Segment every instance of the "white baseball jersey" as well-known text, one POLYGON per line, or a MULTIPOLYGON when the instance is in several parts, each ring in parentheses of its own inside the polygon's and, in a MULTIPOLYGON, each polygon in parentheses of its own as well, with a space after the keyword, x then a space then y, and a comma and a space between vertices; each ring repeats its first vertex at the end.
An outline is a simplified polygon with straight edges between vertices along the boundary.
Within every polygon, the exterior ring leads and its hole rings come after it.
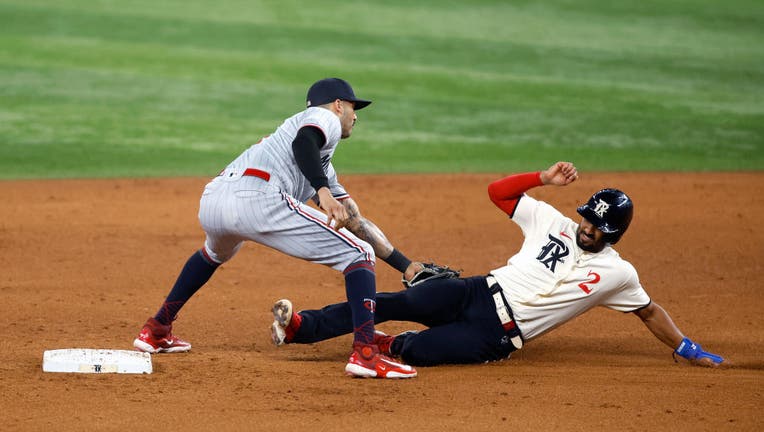
POLYGON ((327 138, 319 153, 332 195, 339 200, 350 197, 338 180, 331 162, 331 158, 341 138, 341 124, 336 114, 322 107, 311 107, 285 120, 274 133, 249 148, 228 165, 220 175, 207 184, 200 202, 199 218, 207 236, 203 251, 210 260, 219 263, 231 260, 245 240, 254 241, 296 257, 332 267, 340 271, 357 261, 374 261, 375 257, 372 246, 359 239, 346 229, 335 230, 326 224, 327 216, 322 212, 303 203, 316 196, 316 192, 302 173, 295 160, 292 144, 300 128, 310 126, 319 128, 327 138), (250 175, 247 170, 256 170, 260 174, 250 175))
POLYGON ((597 253, 586 252, 578 247, 575 240, 578 225, 551 206, 526 195, 522 195, 511 219, 521 227, 525 238, 520 251, 509 259, 507 265, 490 272, 501 286, 513 312, 517 324, 526 340, 532 339, 545 333, 596 306, 602 306, 623 312, 630 312, 650 304, 650 298, 640 284, 636 270, 630 263, 622 259, 616 251, 609 246, 597 253))

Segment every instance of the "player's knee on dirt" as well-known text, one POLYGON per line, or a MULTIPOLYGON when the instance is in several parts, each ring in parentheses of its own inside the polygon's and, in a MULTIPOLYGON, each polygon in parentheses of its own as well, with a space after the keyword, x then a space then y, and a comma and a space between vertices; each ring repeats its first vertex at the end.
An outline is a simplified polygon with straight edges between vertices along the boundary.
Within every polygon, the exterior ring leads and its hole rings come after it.
POLYGON ((434 360, 429 358, 424 350, 418 349, 412 346, 404 347, 404 348, 399 355, 403 362, 412 366, 432 366, 438 364, 434 360))
POLYGON ((418 334, 415 332, 408 332, 396 337, 391 347, 391 354, 397 355, 407 364, 414 366, 432 366, 440 363, 428 353, 428 349, 416 343, 418 334))

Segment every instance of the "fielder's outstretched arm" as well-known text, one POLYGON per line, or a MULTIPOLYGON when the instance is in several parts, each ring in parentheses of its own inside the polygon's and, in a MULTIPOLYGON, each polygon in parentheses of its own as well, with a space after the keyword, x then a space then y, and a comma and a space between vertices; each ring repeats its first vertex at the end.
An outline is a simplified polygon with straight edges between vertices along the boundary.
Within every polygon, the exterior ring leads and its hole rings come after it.
POLYGON ((347 211, 348 217, 344 225, 344 227, 361 239, 369 243, 373 248, 377 257, 383 260, 401 272, 408 281, 417 271, 421 270, 422 264, 418 262, 413 262, 404 256, 400 251, 396 250, 380 228, 376 226, 373 222, 361 215, 359 207, 352 198, 347 198, 340 201, 347 211))
POLYGON ((374 223, 362 216, 358 206, 352 198, 346 198, 341 201, 347 212, 348 218, 344 226, 356 236, 372 245, 376 255, 383 259, 392 254, 394 248, 381 229, 377 227, 374 223))
POLYGON ((396 250, 378 227, 360 214, 360 210, 352 198, 346 198, 340 202, 332 196, 327 177, 320 158, 320 149, 326 144, 326 138, 320 129, 310 126, 305 126, 299 130, 292 144, 292 148, 296 163, 301 171, 316 191, 318 198, 318 204, 327 214, 327 224, 334 222, 334 228, 338 230, 344 227, 361 239, 372 245, 376 255, 401 272, 408 281, 416 272, 422 268, 421 263, 412 262, 401 253, 396 250))
POLYGON ((642 321, 655 337, 672 349, 674 353, 689 360, 692 364, 709 367, 715 367, 724 362, 724 358, 702 350, 700 346, 684 336, 675 324, 667 312, 657 303, 651 302, 648 306, 634 312, 642 321))

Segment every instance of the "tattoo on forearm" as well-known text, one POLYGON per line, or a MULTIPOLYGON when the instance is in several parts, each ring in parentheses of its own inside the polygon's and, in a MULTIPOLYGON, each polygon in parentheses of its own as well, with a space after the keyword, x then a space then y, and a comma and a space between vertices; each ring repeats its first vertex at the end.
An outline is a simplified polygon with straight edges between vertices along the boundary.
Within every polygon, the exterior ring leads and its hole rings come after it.
POLYGON ((367 219, 361 217, 361 221, 359 225, 359 232, 354 234, 371 244, 377 256, 384 258, 388 256, 392 253, 393 249, 392 245, 381 230, 377 226, 367 219))
POLYGON ((374 223, 360 215, 359 209, 351 199, 344 203, 349 216, 349 220, 345 227, 361 239, 369 243, 373 248, 377 256, 384 258, 388 256, 392 253, 393 249, 392 245, 381 230, 374 223))

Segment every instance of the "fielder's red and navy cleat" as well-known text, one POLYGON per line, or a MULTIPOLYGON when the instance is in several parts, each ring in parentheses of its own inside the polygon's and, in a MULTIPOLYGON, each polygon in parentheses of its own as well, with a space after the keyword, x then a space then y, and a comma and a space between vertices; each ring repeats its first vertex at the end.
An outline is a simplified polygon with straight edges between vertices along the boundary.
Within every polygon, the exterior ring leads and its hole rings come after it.
POLYGON ((149 318, 142 329, 138 337, 134 340, 133 344, 136 350, 153 354, 164 352, 170 353, 181 352, 188 352, 191 348, 191 344, 172 335, 172 324, 164 325, 153 318, 149 318))
POLYGON ((412 378, 417 376, 417 372, 413 367, 396 361, 380 353, 378 345, 368 344, 354 343, 353 348, 354 350, 350 357, 345 369, 346 374, 354 377, 365 378, 380 378, 397 379, 412 378))

